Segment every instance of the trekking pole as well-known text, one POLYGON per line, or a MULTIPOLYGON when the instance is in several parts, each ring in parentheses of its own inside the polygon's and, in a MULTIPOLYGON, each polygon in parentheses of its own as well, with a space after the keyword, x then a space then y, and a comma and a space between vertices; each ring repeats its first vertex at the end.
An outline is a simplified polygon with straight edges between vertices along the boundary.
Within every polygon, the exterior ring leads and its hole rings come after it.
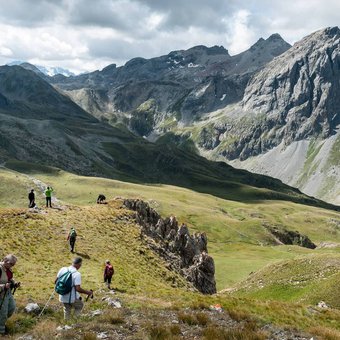
POLYGON ((20 287, 20 282, 17 282, 14 286, 12 290, 12 294, 13 296, 15 292, 18 287, 20 287))
POLYGON ((93 299, 93 291, 91 288, 90 290, 92 293, 92 295, 89 295, 86 297, 85 302, 83 305, 82 309, 81 310, 81 314, 83 312, 85 307, 85 303, 87 302, 90 296, 91 296, 91 299, 93 299))
POLYGON ((1 310, 6 296, 7 292, 7 288, 4 288, 4 295, 0 305, 0 310, 1 310))
POLYGON ((38 316, 39 319, 48 305, 51 299, 53 298, 55 292, 53 289, 53 292, 48 300, 42 310, 38 316))
POLYGON ((87 297, 85 301, 86 302, 87 302, 90 296, 91 296, 91 299, 93 299, 93 291, 91 288, 90 290, 92 293, 92 295, 89 295, 87 297))

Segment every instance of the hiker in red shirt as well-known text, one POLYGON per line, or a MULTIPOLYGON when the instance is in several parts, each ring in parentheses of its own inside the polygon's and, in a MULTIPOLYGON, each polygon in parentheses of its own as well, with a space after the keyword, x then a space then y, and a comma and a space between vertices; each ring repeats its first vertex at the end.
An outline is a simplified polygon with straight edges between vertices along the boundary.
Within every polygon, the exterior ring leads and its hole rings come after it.
POLYGON ((111 289, 111 287, 110 287, 113 274, 114 274, 114 269, 109 260, 106 260, 105 262, 104 277, 104 281, 107 285, 108 289, 111 289))

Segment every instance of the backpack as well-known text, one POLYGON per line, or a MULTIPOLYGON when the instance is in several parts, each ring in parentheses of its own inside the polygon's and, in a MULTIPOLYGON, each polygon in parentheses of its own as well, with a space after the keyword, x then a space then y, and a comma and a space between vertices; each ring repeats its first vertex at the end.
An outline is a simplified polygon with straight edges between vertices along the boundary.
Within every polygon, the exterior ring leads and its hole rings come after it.
POLYGON ((76 229, 71 229, 70 234, 70 238, 76 238, 77 234, 75 230, 76 229))
POLYGON ((112 265, 108 265, 106 268, 106 276, 107 276, 111 277, 114 273, 114 269, 112 265))
POLYGON ((68 270, 58 278, 55 284, 55 290, 58 294, 63 295, 70 293, 73 287, 72 272, 69 270, 68 270))

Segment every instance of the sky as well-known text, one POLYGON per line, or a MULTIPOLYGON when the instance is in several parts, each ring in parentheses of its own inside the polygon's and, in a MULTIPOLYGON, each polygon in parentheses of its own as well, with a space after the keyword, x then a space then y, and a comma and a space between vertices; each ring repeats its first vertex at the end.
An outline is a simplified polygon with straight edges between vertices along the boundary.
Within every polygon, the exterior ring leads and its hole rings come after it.
POLYGON ((327 27, 340 25, 340 0, 334 0, 247 0, 32 0, 0 0, 0 66, 15 60, 27 61, 35 65, 64 67, 76 73, 100 69, 115 62, 118 67, 134 57, 151 58, 166 54, 174 50, 187 49, 197 45, 224 46, 232 56, 247 49, 261 37, 265 39, 274 33, 278 33, 288 42, 292 44, 314 31, 327 27))

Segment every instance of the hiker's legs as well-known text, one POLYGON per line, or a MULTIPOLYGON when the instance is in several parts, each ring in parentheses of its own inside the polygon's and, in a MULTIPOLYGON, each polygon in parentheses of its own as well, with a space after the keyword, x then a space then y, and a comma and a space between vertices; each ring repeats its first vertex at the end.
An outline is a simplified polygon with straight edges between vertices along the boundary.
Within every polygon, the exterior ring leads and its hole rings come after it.
POLYGON ((64 319, 65 320, 69 320, 71 316, 72 304, 67 303, 63 303, 64 319))
POLYGON ((108 289, 112 289, 110 288, 112 277, 107 277, 107 285, 108 289))
POLYGON ((70 251, 73 253, 74 252, 75 240, 76 239, 70 239, 69 243, 70 241, 70 251))
POLYGON ((75 310, 74 313, 76 317, 80 315, 84 306, 84 304, 82 300, 78 299, 77 298, 73 304, 75 310))
POLYGON ((0 299, 0 303, 2 303, 2 306, 0 312, 0 334, 5 334, 5 325, 8 317, 9 307, 9 297, 8 292, 4 297, 3 294, 1 294, 0 299))
POLYGON ((47 206, 52 207, 51 204, 51 197, 46 197, 46 207, 49 207, 47 206))
POLYGON ((13 314, 16 308, 16 304, 13 296, 11 293, 9 293, 8 298, 8 307, 7 318, 11 317, 13 314))

